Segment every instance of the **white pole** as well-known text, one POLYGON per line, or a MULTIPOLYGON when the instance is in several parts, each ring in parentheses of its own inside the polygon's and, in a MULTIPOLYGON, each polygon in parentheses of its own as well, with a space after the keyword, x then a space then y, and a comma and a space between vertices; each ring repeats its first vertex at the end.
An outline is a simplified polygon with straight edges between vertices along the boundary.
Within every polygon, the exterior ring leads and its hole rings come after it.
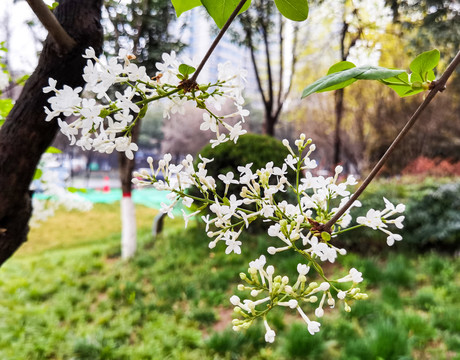
POLYGON ((131 194, 123 194, 121 201, 121 210, 122 230, 121 253, 122 259, 126 259, 131 258, 135 253, 137 244, 136 234, 137 236, 136 227, 136 223, 135 208, 134 203, 132 199, 131 194))

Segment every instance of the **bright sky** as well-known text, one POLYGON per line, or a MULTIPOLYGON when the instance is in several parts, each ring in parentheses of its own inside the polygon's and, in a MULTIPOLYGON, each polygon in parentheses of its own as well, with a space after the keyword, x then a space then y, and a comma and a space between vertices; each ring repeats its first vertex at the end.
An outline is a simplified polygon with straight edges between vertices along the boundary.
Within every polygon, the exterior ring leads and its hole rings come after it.
POLYGON ((14 4, 12 0, 0 0, 0 41, 7 41, 7 46, 9 50, 8 58, 10 69, 15 72, 26 73, 31 73, 34 69, 37 63, 37 53, 41 48, 40 40, 44 39, 46 32, 41 26, 26 1, 18 1, 14 4), (35 23, 32 30, 26 23, 32 19, 35 23))

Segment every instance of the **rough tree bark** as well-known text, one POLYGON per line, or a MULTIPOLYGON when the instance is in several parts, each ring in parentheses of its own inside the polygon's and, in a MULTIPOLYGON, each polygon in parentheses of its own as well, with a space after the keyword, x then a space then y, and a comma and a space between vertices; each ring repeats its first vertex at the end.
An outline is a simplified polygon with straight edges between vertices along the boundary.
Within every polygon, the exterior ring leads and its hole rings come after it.
POLYGON ((47 86, 49 77, 56 79, 59 88, 65 84, 74 87, 83 85, 82 72, 86 60, 81 57, 85 49, 92 46, 99 54, 102 48, 102 28, 100 23, 102 0, 61 0, 55 12, 56 17, 68 34, 76 41, 76 45, 69 51, 59 48, 51 36, 47 38, 36 69, 25 85, 21 95, 0 130, 0 266, 27 240, 28 224, 32 210, 29 186, 41 155, 52 142, 58 129, 57 121, 45 122, 44 106, 48 105, 47 100, 52 94, 43 94, 42 88, 47 86))

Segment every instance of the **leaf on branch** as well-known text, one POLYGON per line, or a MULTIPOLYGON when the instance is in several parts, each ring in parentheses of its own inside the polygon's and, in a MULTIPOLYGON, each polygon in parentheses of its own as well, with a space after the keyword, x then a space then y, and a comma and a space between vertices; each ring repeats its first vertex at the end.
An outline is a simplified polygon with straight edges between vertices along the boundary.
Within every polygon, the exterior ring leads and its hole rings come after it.
POLYGON ((344 61, 336 64, 331 67, 328 72, 328 75, 319 79, 304 89, 302 95, 302 99, 316 92, 321 92, 335 90, 343 88, 358 80, 381 80, 400 75, 400 74, 404 73, 404 70, 397 70, 389 69, 377 66, 363 66, 357 67, 351 62, 344 61))
POLYGON ((40 169, 36 169, 35 173, 34 174, 33 180, 36 180, 40 179, 43 173, 44 172, 40 169))
POLYGON ((45 152, 46 153, 57 154, 62 153, 62 151, 55 147, 51 146, 50 147, 49 146, 45 152))
POLYGON ((0 99, 0 118, 6 118, 13 106, 14 105, 12 99, 0 99))
POLYGON ((430 51, 424 52, 419 55, 412 61, 410 65, 410 69, 412 72, 410 79, 412 83, 417 82, 421 82, 434 81, 435 77, 433 70, 439 62, 440 58, 440 54, 439 50, 435 49, 430 51))
MULTIPOLYGON (((240 0, 222 0, 218 1, 214 0, 200 0, 205 7, 208 13, 213 19, 218 27, 221 28, 223 27, 230 16, 240 2, 240 0)), ((239 13, 246 11, 250 7, 251 0, 247 0, 243 7, 239 13)))
POLYGON ((84 188, 68 187, 67 186, 67 190, 72 193, 80 192, 85 193, 88 191, 84 188))
POLYGON ((172 3, 175 9, 177 17, 178 17, 183 13, 195 7, 203 5, 202 4, 200 0, 172 0, 172 3))
POLYGON ((181 64, 178 69, 180 74, 181 74, 185 77, 183 78, 188 78, 189 75, 193 74, 196 70, 195 68, 186 64, 181 64))
POLYGON ((405 72, 401 74, 387 79, 379 81, 386 85, 392 89, 401 97, 411 96, 424 90, 421 88, 417 90, 413 89, 409 79, 409 75, 405 72))
POLYGON ((308 18, 309 8, 307 0, 274 0, 277 7, 280 13, 285 17, 291 20, 296 21, 303 21, 308 18))
POLYGON ((54 1, 51 5, 47 5, 50 10, 52 11, 56 9, 59 4, 58 2, 54 1))

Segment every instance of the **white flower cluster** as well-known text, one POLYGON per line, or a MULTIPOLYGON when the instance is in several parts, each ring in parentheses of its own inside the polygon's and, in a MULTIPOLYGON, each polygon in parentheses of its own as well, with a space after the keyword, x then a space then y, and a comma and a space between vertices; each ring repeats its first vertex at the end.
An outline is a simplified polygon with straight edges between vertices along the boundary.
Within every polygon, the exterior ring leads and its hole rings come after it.
POLYGON ((307 325, 308 330, 312 336, 320 330, 320 323, 312 320, 306 315, 299 304, 307 303, 316 304, 315 316, 320 319, 324 314, 323 308, 326 301, 329 308, 334 308, 336 302, 330 288, 337 294, 337 298, 344 301, 346 311, 351 311, 350 307, 345 299, 366 299, 367 295, 362 292, 355 286, 363 280, 362 274, 352 267, 348 275, 335 281, 340 283, 347 282, 352 282, 351 286, 347 291, 339 290, 333 285, 331 280, 324 281, 319 284, 315 281, 307 283, 307 275, 310 270, 309 266, 299 263, 297 267, 298 277, 293 285, 289 285, 290 279, 286 276, 274 275, 275 269, 271 264, 265 268, 266 258, 262 254, 258 259, 250 262, 248 271, 249 277, 244 273, 239 274, 241 278, 245 283, 238 286, 239 291, 250 291, 250 296, 256 298, 262 293, 268 292, 269 296, 256 300, 245 299, 241 301, 239 297, 235 295, 230 298, 230 302, 235 306, 235 312, 242 316, 242 319, 234 319, 232 323, 235 331, 248 328, 256 318, 263 317, 266 330, 265 338, 266 342, 274 342, 276 334, 269 326, 266 317, 267 312, 276 306, 288 307, 297 310, 307 325))
POLYGON ((33 227, 39 226, 40 223, 53 216, 58 208, 63 207, 68 210, 88 211, 92 209, 92 203, 74 192, 68 190, 59 179, 59 173, 58 168, 60 165, 56 160, 55 155, 50 153, 44 153, 41 158, 38 167, 42 174, 38 181, 39 183, 32 184, 31 190, 40 190, 41 198, 33 197, 32 202, 33 211, 30 223, 33 227))
POLYGON ((125 153, 129 159, 133 159, 133 152, 139 148, 131 139, 131 131, 137 120, 144 116, 150 103, 162 99, 164 103, 164 116, 169 118, 170 113, 185 113, 185 102, 192 101, 198 107, 206 110, 203 116, 202 130, 209 129, 216 133, 216 139, 212 141, 214 146, 229 140, 236 141, 240 135, 246 133, 240 124, 249 113, 242 108, 245 71, 232 69, 230 62, 219 66, 219 75, 216 83, 201 85, 189 80, 188 76, 196 70, 190 65, 181 64, 176 58, 175 53, 163 54, 164 63, 156 63, 159 72, 151 79, 146 73, 146 69, 131 62, 134 57, 123 50, 115 57, 104 63, 96 57, 93 49, 89 47, 83 57, 88 59, 84 71, 83 78, 86 83, 85 88, 79 87, 74 89, 66 85, 62 89, 58 89, 56 80, 49 78, 49 85, 42 90, 46 93, 53 91, 55 95, 49 98, 50 108, 45 107, 46 122, 56 118, 63 134, 67 136, 71 143, 87 150, 93 149, 103 153, 111 153, 115 150, 125 153), (237 109, 234 113, 225 115, 216 115, 208 108, 208 104, 213 106, 217 111, 221 110, 221 104, 227 99, 232 99, 237 109), (239 115, 242 120, 233 126, 227 123, 225 119, 239 115), (228 134, 219 133, 219 125, 223 125, 228 130, 228 134), (114 85, 123 86, 124 91, 114 91, 114 85), (60 118, 71 117, 68 123, 60 118), (83 97, 84 94, 93 97, 87 98, 83 97))
POLYGON ((405 204, 399 204, 395 206, 388 200, 385 198, 383 198, 386 206, 384 210, 382 211, 371 209, 368 211, 365 217, 362 216, 357 218, 357 223, 367 226, 375 230, 377 229, 380 230, 388 235, 387 240, 387 245, 392 246, 395 241, 402 241, 402 236, 398 234, 391 233, 387 228, 387 224, 394 224, 398 229, 402 229, 403 227, 404 216, 400 216, 394 219, 387 219, 395 214, 405 212, 405 204))
MULTIPOLYGON (((275 305, 296 307, 312 334, 319 330, 319 323, 310 320, 298 305, 300 301, 314 303, 318 300, 315 294, 319 292, 324 293, 315 313, 318 318, 323 314, 322 307, 327 296, 329 306, 336 304, 330 289, 337 293, 337 298, 344 301, 346 311, 351 310, 345 299, 363 299, 367 296, 354 286, 362 280, 361 273, 352 268, 348 275, 336 281, 326 279, 320 263, 324 261, 334 262, 338 255, 346 255, 346 250, 333 246, 333 239, 347 228, 352 220, 349 208, 330 230, 323 227, 349 198, 350 192, 346 187, 357 184, 355 178, 350 175, 343 183, 338 180, 343 169, 339 165, 332 177, 314 176, 311 170, 316 167, 316 162, 309 157, 316 147, 302 134, 295 143, 298 152, 294 152, 287 140, 282 141, 290 152, 281 167, 274 166, 273 162, 268 162, 264 168, 253 171, 250 164, 238 167, 239 178, 230 172, 217 178, 225 184, 224 194, 218 194, 216 190, 217 180, 208 174, 206 166, 212 159, 202 158, 195 169, 191 154, 178 165, 171 164, 171 155, 167 154, 159 163, 157 169, 153 169, 153 160, 149 158, 151 172, 134 173, 133 183, 142 186, 153 185, 156 189, 169 191, 170 204, 162 204, 162 211, 173 218, 172 209, 180 201, 189 208, 194 202, 199 209, 190 214, 183 212, 186 225, 191 218, 207 207, 209 214, 202 217, 206 225, 207 236, 212 238, 208 246, 213 249, 220 241, 226 244, 226 253, 241 253, 241 243, 239 236, 256 218, 271 223, 268 229, 268 235, 278 240, 281 245, 268 247, 267 252, 272 255, 287 250, 295 250, 309 263, 298 267, 299 277, 294 285, 290 286, 287 276, 274 276, 274 267, 269 265, 264 271, 265 256, 251 263, 248 271, 250 276, 240 275, 248 283, 239 289, 250 290, 253 297, 263 292, 268 293, 259 301, 246 300, 242 302, 234 296, 232 302, 243 314, 244 320, 234 320, 235 330, 249 326, 256 317, 263 317, 275 305), (293 204, 275 199, 275 194, 289 190, 295 194, 297 202, 293 204), (324 281, 319 285, 314 282, 306 284, 306 275, 311 266, 324 281), (239 197, 234 194, 226 197, 230 184, 237 184, 241 186, 239 197), (333 283, 353 281, 352 287, 347 290, 338 289, 333 283), (192 196, 186 190, 192 186, 198 187, 203 197, 192 196), (290 183, 287 176, 289 168, 296 172, 296 183, 290 183), (257 305, 265 306, 263 310, 254 310, 257 305), (160 172, 164 175, 164 181, 157 178, 160 172)), ((389 219, 393 215, 404 210, 404 205, 394 206, 385 198, 386 207, 384 211, 370 210, 366 217, 359 217, 357 227, 366 226, 384 231, 389 235, 387 242, 391 245, 390 239, 401 240, 401 236, 387 231, 388 223, 401 229, 403 217, 389 219)), ((265 321, 267 330, 266 340, 270 342, 274 339, 274 333, 265 321)), ((360 201, 354 201, 354 206, 361 206, 360 201)))

